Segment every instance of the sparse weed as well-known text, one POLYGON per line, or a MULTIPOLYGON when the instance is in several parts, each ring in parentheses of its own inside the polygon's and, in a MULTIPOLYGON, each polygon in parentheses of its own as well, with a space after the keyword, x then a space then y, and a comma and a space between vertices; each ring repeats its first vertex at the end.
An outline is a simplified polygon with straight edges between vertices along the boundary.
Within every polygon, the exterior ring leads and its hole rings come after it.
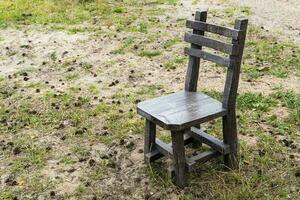
POLYGON ((149 57, 149 58, 161 55, 161 51, 157 50, 145 50, 141 52, 140 55, 140 56, 145 57, 149 57))

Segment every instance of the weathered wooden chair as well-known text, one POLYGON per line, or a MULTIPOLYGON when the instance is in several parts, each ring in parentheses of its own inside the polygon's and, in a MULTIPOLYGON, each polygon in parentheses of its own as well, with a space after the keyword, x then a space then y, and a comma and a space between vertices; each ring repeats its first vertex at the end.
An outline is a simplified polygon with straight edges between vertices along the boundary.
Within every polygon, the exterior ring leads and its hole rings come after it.
POLYGON ((145 130, 144 153, 146 162, 151 162, 163 156, 167 156, 173 160, 173 169, 175 172, 175 182, 177 186, 184 187, 186 183, 186 171, 191 170, 196 162, 204 162, 216 156, 223 155, 225 164, 229 168, 233 169, 238 167, 237 140, 236 115, 236 100, 242 56, 243 52, 248 21, 247 19, 236 19, 234 28, 228 28, 206 23, 207 11, 197 11, 195 15, 195 20, 187 20, 186 24, 187 28, 191 28, 194 32, 185 34, 184 41, 191 43, 191 48, 185 48, 185 53, 189 55, 189 60, 185 84, 185 90, 180 92, 175 93, 139 103, 137 107, 138 114, 146 118, 145 130), (197 91, 197 86, 199 71, 200 58, 222 65, 227 67, 227 72, 222 103, 204 94, 197 91), (223 141, 220 140, 210 135, 200 128, 200 124, 219 117, 222 117, 223 129, 223 141), (187 158, 185 155, 185 145, 195 140, 211 146, 213 150, 201 153, 195 156, 187 158), (171 132, 172 144, 167 144, 156 138, 156 124, 171 132), (230 44, 203 36, 205 31, 228 37, 232 39, 232 43, 230 44), (228 58, 201 50, 203 46, 210 48, 229 54, 228 58))

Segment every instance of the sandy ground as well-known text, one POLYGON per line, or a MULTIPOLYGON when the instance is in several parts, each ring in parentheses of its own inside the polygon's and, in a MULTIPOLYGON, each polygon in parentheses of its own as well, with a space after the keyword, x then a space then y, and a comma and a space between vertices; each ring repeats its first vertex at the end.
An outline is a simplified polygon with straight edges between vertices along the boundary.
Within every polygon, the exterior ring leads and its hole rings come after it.
POLYGON ((262 26, 267 30, 274 31, 274 32, 279 31, 283 40, 287 38, 292 41, 296 43, 300 44, 300 25, 299 21, 300 17, 300 0, 233 0, 233 2, 238 3, 251 7, 253 13, 250 17, 251 23, 256 24, 262 26))
MULTIPOLYGON (((1 35, 4 39, 0 43, 3 47, 0 52, 6 58, 0 61, 0 71, 2 75, 7 75, 26 68, 37 68, 46 63, 49 63, 49 57, 54 51, 59 60, 74 59, 80 62, 87 62, 93 65, 95 69, 105 69, 101 77, 101 81, 105 84, 112 80, 105 78, 105 74, 110 75, 113 70, 106 65, 111 61, 116 62, 114 65, 122 66, 129 75, 132 68, 142 71, 146 68, 145 74, 151 73, 152 75, 145 77, 145 81, 138 80, 140 84, 159 81, 160 84, 169 85, 175 90, 176 88, 180 89, 184 80, 185 68, 183 67, 178 71, 166 73, 161 73, 160 63, 170 58, 171 53, 160 60, 153 59, 141 58, 135 55, 117 55, 112 58, 110 52, 118 46, 120 40, 127 35, 119 35, 113 40, 106 38, 101 38, 90 39, 90 33, 85 33, 69 34, 62 31, 51 31, 41 28, 37 31, 31 27, 20 30, 8 29, 0 31, 1 35), (170 81, 169 76, 174 77, 175 81, 170 81)), ((240 3, 244 5, 250 6, 253 13, 250 17, 250 24, 260 24, 273 31, 277 31, 288 30, 280 35, 287 40, 292 38, 295 42, 300 42, 299 29, 299 23, 296 22, 299 17, 299 12, 296 12, 300 5, 300 1, 272 1, 274 6, 269 7, 267 1, 232 1, 235 3, 240 3), (281 16, 286 16, 283 20, 281 16), (290 14, 287 14, 288 9, 290 14)), ((288 79, 284 79, 266 76, 253 82, 249 82, 242 77, 240 88, 240 92, 251 91, 262 91, 267 93, 274 85, 281 86, 285 88, 297 89, 299 86, 299 78, 292 76, 288 79)), ((223 4, 213 0, 208 1, 200 0, 195 6, 191 1, 183 0, 182 5, 176 13, 169 14, 173 19, 190 17, 196 8, 207 9, 223 9, 223 4)), ((221 75, 216 75, 216 69, 211 69, 203 66, 198 83, 206 88, 210 88, 222 90, 224 79, 221 75)), ((92 74, 81 76, 77 83, 93 83, 100 78, 94 78, 92 74)), ((61 77, 60 72, 51 71, 51 72, 42 74, 37 79, 47 79, 52 74, 52 82, 58 81, 54 77, 61 77)), ((181 37, 184 32, 184 28, 177 28, 178 32, 174 34, 181 37)), ((118 76, 120 80, 128 81, 128 76, 118 76)), ((182 54, 181 49, 175 48, 175 54, 179 55, 182 54)), ((202 65, 207 66, 207 62, 203 61, 202 65)), ((215 19, 207 19, 213 21, 215 19)))
MULTIPOLYGON (((40 27, 29 27, 19 30, 12 29, 0 30, 0 34, 3 39, 0 43, 0 56, 0 74, 5 77, 23 69, 40 69, 36 76, 30 78, 35 81, 50 81, 58 90, 66 88, 72 84, 80 84, 93 83, 98 84, 103 96, 108 96, 124 86, 137 87, 149 84, 157 84, 166 85, 168 93, 183 88, 184 76, 186 68, 183 67, 175 71, 166 72, 160 68, 160 60, 144 58, 133 54, 117 55, 111 56, 110 52, 118 45, 120 40, 127 35, 119 35, 113 40, 106 38, 91 38, 89 33, 68 34, 62 31, 54 31, 46 30, 40 27), (89 62, 93 67, 90 73, 82 73, 79 78, 65 85, 61 85, 59 80, 63 78, 68 69, 61 69, 57 71, 53 68, 43 68, 44 65, 53 64, 49 57, 55 50, 58 61, 75 60, 73 67, 80 71, 80 63, 89 62), (122 83, 112 88, 106 87, 116 78, 122 83), (129 78, 133 68, 136 74, 134 78, 129 78)), ((282 38, 292 40, 300 44, 300 11, 300 0, 283 1, 271 0, 233 0, 234 3, 240 3, 251 7, 253 13, 250 17, 250 23, 258 24, 271 31, 280 31, 282 38)), ((142 147, 142 136, 133 136, 126 142, 135 141, 134 151, 124 151, 119 147, 108 147, 95 144, 91 147, 112 154, 119 166, 120 172, 117 167, 108 178, 101 181, 108 196, 114 193, 114 188, 122 187, 125 191, 128 187, 128 192, 137 194, 137 199, 145 193, 137 188, 141 186, 148 192, 149 184, 146 176, 142 177, 139 173, 143 168, 143 155, 140 151, 142 147), (132 174, 137 177, 132 178, 132 174), (116 154, 113 150, 117 150, 116 154)), ((278 85, 297 91, 299 87, 299 79, 294 76, 284 79, 264 76, 264 78, 250 82, 241 77, 240 92, 248 91, 269 93, 274 86, 278 85)), ((70 175, 62 171, 55 161, 50 160, 43 173, 48 178, 54 178, 60 173, 62 182, 58 187, 58 191, 65 193, 72 193, 77 186, 81 174, 80 169, 70 175)), ((202 88, 223 90, 224 79, 217 68, 203 67, 199 83, 202 88)), ((192 5, 192 1, 182 0, 183 6, 174 14, 170 14, 174 19, 191 16, 197 6, 206 9, 222 9, 222 4, 212 0, 200 0, 196 5, 192 5)), ((182 35, 185 28, 179 28, 177 34, 182 35)), ((163 60, 171 57, 174 52, 170 52, 163 60)), ((180 48, 176 48, 176 54, 180 53, 180 48)), ((78 168, 85 168, 79 164, 78 168)), ((209 65, 203 61, 204 66, 209 65)))
MULTIPOLYGON (((281 39, 288 39, 295 42, 299 44, 300 42, 300 25, 299 21, 300 15, 300 0, 230 0, 230 2, 244 6, 250 7, 252 13, 249 17, 249 21, 253 24, 262 26, 263 28, 272 32, 279 32, 281 36, 281 39)), ((189 0, 182 0, 184 7, 182 11, 175 13, 179 15, 185 16, 192 12, 197 8, 200 8, 205 10, 216 9, 223 9, 223 2, 210 0, 199 0, 195 5, 189 0)))

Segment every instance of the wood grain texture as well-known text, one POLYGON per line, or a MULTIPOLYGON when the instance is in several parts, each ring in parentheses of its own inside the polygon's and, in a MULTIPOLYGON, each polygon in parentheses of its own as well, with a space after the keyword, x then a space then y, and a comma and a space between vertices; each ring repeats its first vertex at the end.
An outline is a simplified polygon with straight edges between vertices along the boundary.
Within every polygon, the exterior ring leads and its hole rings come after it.
POLYGON ((186 185, 186 170, 194 167, 196 163, 201 163, 218 156, 224 155, 224 162, 227 167, 233 169, 238 167, 238 149, 236 119, 236 99, 242 58, 247 28, 248 20, 236 20, 235 25, 233 29, 206 23, 207 12, 203 11, 196 11, 195 20, 187 20, 187 27, 193 29, 193 33, 186 33, 185 40, 191 43, 191 47, 185 49, 185 53, 189 55, 189 60, 185 84, 185 91, 178 92, 139 103, 137 107, 138 113, 146 118, 145 139, 145 160, 153 161, 163 156, 173 159, 174 164, 171 168, 175 175, 176 185, 182 188, 186 185), (197 86, 200 63, 200 58, 206 60, 228 67, 227 72, 224 90, 224 95, 222 103, 202 93, 197 92, 197 86), (200 124, 214 119, 221 116, 223 120, 223 136, 224 140, 222 141, 208 134, 200 128, 200 124), (195 156, 188 158, 185 157, 184 145, 195 141, 199 141, 207 144, 215 150, 201 153, 195 156), (166 129, 171 130, 172 144, 167 144, 155 138, 155 127, 154 123, 166 129), (232 38, 232 43, 229 44, 203 36, 206 31, 232 38), (205 46, 229 54, 229 59, 215 54, 203 51, 201 46, 205 46))
POLYGON ((232 66, 229 67, 227 72, 225 84, 224 89, 224 93, 223 104, 226 109, 229 106, 235 106, 237 92, 239 81, 240 71, 242 58, 246 35, 248 20, 236 20, 235 24, 235 28, 239 28, 239 30, 241 30, 239 38, 241 39, 237 40, 233 39, 232 42, 236 47, 236 51, 239 53, 236 55, 230 55, 230 60, 232 60, 232 66))
POLYGON ((218 151, 204 151, 206 152, 199 153, 199 154, 186 159, 186 160, 188 167, 188 171, 192 171, 194 168, 196 164, 203 163, 213 158, 217 157, 221 155, 218 151))
MULTIPOLYGON (((156 149, 146 154, 145 155, 145 161, 149 163, 161 158, 161 157, 166 156, 172 159, 173 159, 173 150, 170 150, 171 147, 172 149, 172 144, 170 143, 167 144, 162 142, 162 141, 157 138, 156 139, 156 149), (163 144, 163 145, 160 144, 164 143, 163 144), (165 148, 166 147, 168 148, 165 148)), ((184 145, 187 145, 193 142, 194 140, 192 137, 185 132, 184 137, 184 145)))
POLYGON ((161 140, 157 138, 156 141, 156 146, 157 150, 165 156, 171 159, 173 159, 173 154, 172 145, 170 144, 165 143, 161 141, 161 140))
POLYGON ((155 145, 156 129, 156 125, 152 122, 146 119, 145 122, 145 132, 144 137, 145 135, 144 142, 144 153, 148 153, 153 150, 155 149, 155 145))
POLYGON ((233 44, 237 45, 237 49, 238 55, 230 55, 230 59, 235 61, 228 69, 226 77, 225 85, 224 90, 223 105, 227 111, 227 115, 223 117, 223 133, 224 143, 230 145, 230 154, 224 155, 224 162, 227 167, 231 169, 235 169, 239 167, 238 150, 238 143, 236 121, 236 102, 237 92, 239 81, 240 71, 243 52, 245 41, 247 29, 248 21, 247 19, 237 19, 235 23, 235 27, 233 28, 240 30, 239 37, 237 40, 233 39, 232 42, 233 44))
POLYGON ((144 154, 145 162, 147 162, 149 161, 147 157, 146 159, 146 154, 150 153, 151 151, 155 150, 155 146, 156 130, 156 125, 152 122, 147 119, 145 121, 145 125, 144 142, 144 154))
MULTIPOLYGON (((203 163, 210 160, 210 159, 218 157, 222 155, 222 154, 217 151, 211 150, 203 152, 202 152, 194 156, 190 157, 191 158, 186 157, 186 169, 189 173, 190 172, 194 170, 196 165, 199 164, 203 163)), ((168 170, 171 177, 175 176, 175 169, 174 165, 171 165, 168 170)))
POLYGON ((218 117, 224 116, 226 114, 226 110, 222 107, 222 103, 202 93, 196 92, 192 92, 183 91, 149 100, 139 103, 137 107, 137 110, 139 114, 168 130, 182 130, 218 117))
POLYGON ((156 149, 144 155, 145 163, 150 163, 155 161, 156 160, 162 158, 160 157, 164 157, 163 153, 162 155, 161 152, 156 149))
POLYGON ((236 45, 232 44, 228 44, 224 42, 209 38, 201 35, 198 35, 191 33, 186 32, 184 37, 184 41, 201 46, 203 46, 211 48, 228 54, 235 55, 238 53, 236 49, 236 45))
MULTIPOLYGON (((197 85, 199 76, 200 58, 192 56, 189 56, 188 68, 187 68, 185 84, 185 90, 187 91, 196 92, 197 90, 197 85)), ((207 18, 207 12, 205 11, 196 11, 195 20, 205 22, 207 18)), ((193 30, 193 34, 202 35, 204 35, 204 31, 197 30, 193 30)), ((193 44, 191 44, 191 48, 196 49, 200 49, 203 47, 193 44)))
POLYGON ((190 48, 185 48, 184 51, 184 53, 194 57, 201 58, 205 60, 211 61, 220 65, 228 67, 231 64, 230 59, 217 55, 212 53, 206 52, 202 50, 190 48))
POLYGON ((173 155, 174 159, 173 159, 175 171, 175 182, 178 187, 183 188, 186 186, 186 178, 187 180, 186 173, 186 162, 185 157, 184 138, 184 131, 171 131, 172 143, 173 151, 173 155))
POLYGON ((187 20, 186 23, 186 27, 189 28, 197 30, 205 31, 221 35, 227 37, 235 39, 238 39, 239 34, 240 30, 238 30, 221 26, 207 23, 205 22, 193 20, 187 20))
POLYGON ((223 154, 224 155, 228 154, 230 150, 229 145, 225 144, 224 143, 224 142, 214 137, 213 136, 206 133, 201 129, 195 128, 197 127, 192 127, 190 132, 188 134, 194 138, 208 145, 217 151, 223 154))

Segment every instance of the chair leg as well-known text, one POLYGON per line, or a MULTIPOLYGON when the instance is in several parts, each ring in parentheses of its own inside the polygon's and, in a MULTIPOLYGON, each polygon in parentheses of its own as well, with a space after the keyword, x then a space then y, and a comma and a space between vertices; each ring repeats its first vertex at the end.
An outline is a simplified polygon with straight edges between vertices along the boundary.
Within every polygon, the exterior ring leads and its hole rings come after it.
POLYGON ((184 131, 171 131, 172 142, 173 154, 174 159, 175 177, 175 182, 178 187, 183 188, 185 187, 186 183, 186 165, 185 158, 184 139, 184 131))
MULTIPOLYGON (((194 139, 192 142, 192 147, 194 148, 198 148, 202 146, 202 141, 196 140, 194 139)), ((197 128, 200 129, 201 128, 200 124, 198 125, 193 126, 197 128)))
POLYGON ((145 123, 145 127, 144 144, 144 150, 145 162, 150 162, 150 160, 146 157, 146 153, 147 154, 151 152, 155 149, 156 129, 156 125, 152 122, 146 119, 145 123))
POLYGON ((238 156, 238 141, 237 136, 236 117, 235 112, 231 113, 229 113, 229 114, 223 117, 223 133, 224 143, 229 145, 230 147, 230 153, 224 156, 224 165, 230 169, 237 169, 239 165, 238 156))

